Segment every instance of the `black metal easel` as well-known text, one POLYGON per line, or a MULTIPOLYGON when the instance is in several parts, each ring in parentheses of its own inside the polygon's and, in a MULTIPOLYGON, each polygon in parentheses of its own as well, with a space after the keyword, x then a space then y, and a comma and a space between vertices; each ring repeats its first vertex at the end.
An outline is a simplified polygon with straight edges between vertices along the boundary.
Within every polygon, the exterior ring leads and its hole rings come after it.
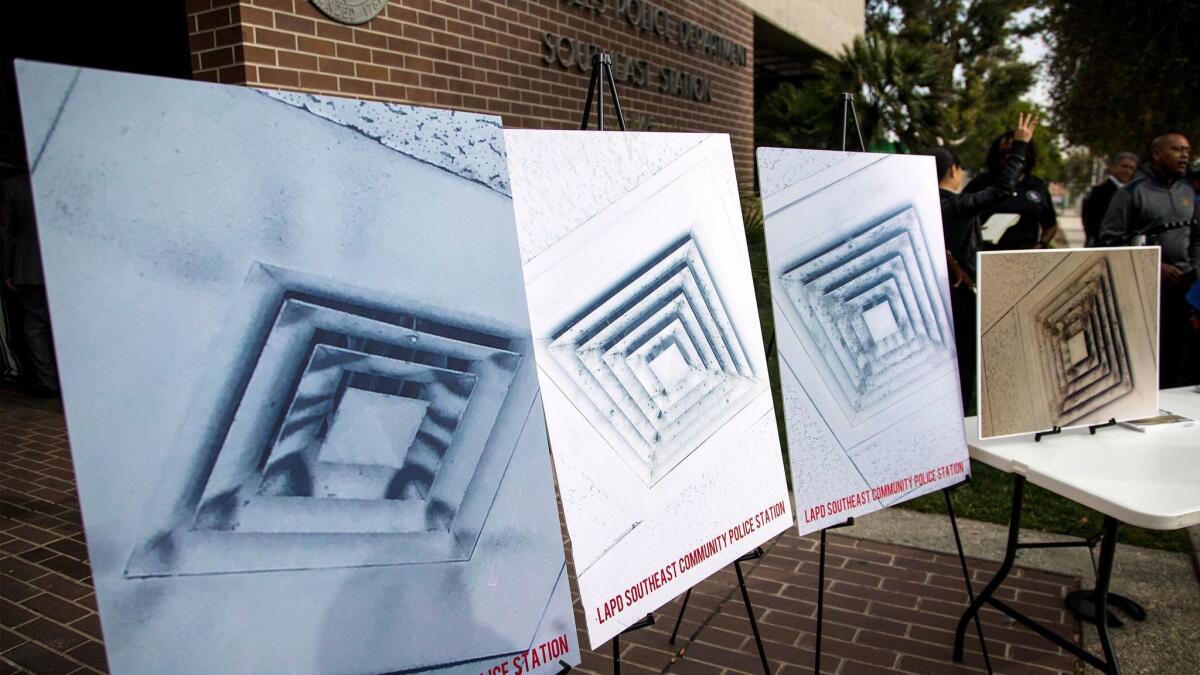
MULTIPOLYGON (((604 81, 608 84, 614 110, 620 130, 627 131, 626 125, 611 68, 612 59, 608 53, 597 53, 592 56, 592 70, 582 115, 580 130, 588 130, 593 99, 596 101, 597 121, 597 130, 604 131, 604 81)), ((770 670, 740 564, 745 561, 761 558, 764 553, 760 547, 734 561, 735 570, 764 671, 768 675, 770 670)), ((648 614, 642 619, 612 638, 613 649, 614 675, 620 675, 620 635, 653 625, 655 621, 653 614, 648 614)), ((669 643, 674 644, 681 620, 691 594, 690 587, 686 594, 669 643)))
MULTIPOLYGON (((823 620, 825 556, 828 530, 852 526, 855 520, 851 517, 846 522, 822 529, 820 535, 818 579, 818 593, 814 655, 814 672, 819 675, 820 669, 823 620)), ((950 492, 969 482, 969 479, 943 489, 945 499, 969 600, 974 604, 975 598, 952 502, 950 492)), ((862 134, 852 94, 844 91, 841 95, 842 107, 842 127, 841 150, 846 152, 848 139, 849 121, 853 121, 861 152, 866 152, 865 144, 862 134)), ((976 628, 985 662, 989 673, 993 672, 978 614, 975 619, 976 628)), ((774 335, 767 352, 774 346, 774 335)))
POLYGON ((580 129, 587 130, 594 96, 596 100, 597 118, 597 130, 604 131, 604 103, 603 80, 607 81, 613 101, 613 106, 620 130, 627 131, 622 109, 619 100, 611 67, 612 60, 610 55, 606 53, 597 53, 592 56, 592 68, 588 90, 585 101, 580 129))
POLYGON ((854 526, 854 518, 849 518, 845 522, 825 528, 820 531, 819 561, 818 574, 818 588, 814 653, 814 673, 819 675, 822 649, 824 589, 825 585, 825 566, 827 535, 828 530, 854 526))
POLYGON ((848 122, 848 115, 852 116, 854 126, 858 139, 860 151, 866 152, 865 143, 861 133, 859 121, 853 100, 853 95, 848 92, 841 93, 842 105, 842 129, 841 150, 846 152, 847 146, 848 122))
MULTIPOLYGON (((846 521, 820 530, 817 601, 814 652, 814 673, 819 675, 820 670, 822 647, 824 594, 825 588, 825 565, 827 542, 827 534, 829 530, 853 526, 855 518, 850 518, 846 521)), ((841 95, 842 109, 842 120, 841 149, 844 153, 847 149, 849 123, 852 119, 861 152, 867 152, 862 134, 852 94, 844 91, 841 95)), ((771 337, 773 346, 774 336, 771 337)))
POLYGON ((648 614, 612 638, 613 660, 613 669, 614 675, 619 675, 621 662, 620 657, 620 646, 619 639, 620 635, 649 627, 655 624, 655 619, 653 614, 648 614))
MULTIPOLYGON (((1062 427, 1055 425, 1049 430, 1035 432, 1035 442, 1039 442, 1045 437, 1052 435, 1060 434, 1064 431, 1062 427)), ((1110 418, 1108 421, 1088 426, 1090 435, 1095 435, 1097 429, 1118 425, 1116 418, 1110 418)))
POLYGON ((1049 430, 1036 432, 1035 435, 1035 442, 1039 442, 1043 437, 1051 435, 1059 434, 1062 432, 1062 428, 1056 425, 1049 430))
MULTIPOLYGON (((820 674, 821 648, 823 625, 824 577, 825 569, 826 535, 828 530, 848 527, 854 525, 854 519, 850 518, 845 522, 820 530, 820 537, 818 577, 818 594, 814 654, 814 672, 820 674)), ((866 152, 865 144, 851 93, 844 91, 841 95, 842 111, 842 127, 841 150, 846 151, 848 137, 849 123, 852 119, 861 151, 866 152)), ((775 350, 776 342, 775 334, 772 334, 766 348, 767 357, 775 350)))
MULTIPOLYGON (((737 559, 733 563, 742 597, 765 675, 770 675, 771 671, 746 585, 740 563, 761 558, 765 555, 761 546, 737 559)), ((692 590, 690 587, 686 593, 668 643, 674 645, 680 627, 683 616, 689 602, 692 590)))
MULTIPOLYGON (((612 97, 614 110, 621 131, 627 131, 622 109, 619 100, 611 67, 612 60, 610 55, 606 53, 593 54, 591 75, 582 115, 580 130, 588 130, 593 99, 596 99, 597 130, 604 131, 604 98, 603 85, 606 80, 612 97)), ((628 627, 612 638, 613 660, 613 675, 620 675, 620 635, 648 627, 656 623, 652 612, 628 627)))

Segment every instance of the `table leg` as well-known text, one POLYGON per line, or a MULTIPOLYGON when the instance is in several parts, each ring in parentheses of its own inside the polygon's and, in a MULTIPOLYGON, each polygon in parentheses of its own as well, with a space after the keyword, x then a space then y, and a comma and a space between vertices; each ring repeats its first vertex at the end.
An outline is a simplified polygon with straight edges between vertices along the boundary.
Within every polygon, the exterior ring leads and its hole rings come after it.
MULTIPOLYGON (((1068 594, 1063 602, 1066 607, 1077 619, 1096 625, 1095 587, 1074 591, 1068 594)), ((1110 590, 1107 596, 1107 601, 1110 608, 1118 609, 1130 618, 1136 621, 1144 621, 1147 615, 1145 609, 1133 599, 1110 590)), ((1124 622, 1114 612, 1108 611, 1107 618, 1109 628, 1118 628, 1123 626, 1124 622)), ((1100 532, 1084 542, 1093 553, 1097 543, 1103 541, 1104 531, 1100 532)))
POLYGON ((964 637, 966 629, 972 618, 976 616, 984 604, 989 601, 994 593, 1010 572, 1017 552, 1025 482, 1024 476, 1016 475, 1014 479, 1013 497, 1006 551, 999 570, 970 605, 960 619, 956 628, 953 659, 957 663, 963 660, 964 637))
POLYGON ((1106 515, 1104 525, 1104 534, 1101 547, 1098 576, 1094 596, 1096 611, 1096 624, 1100 640, 1108 667, 1107 672, 1113 675, 1119 675, 1120 670, 1115 651, 1112 645, 1108 627, 1108 589, 1111 578, 1117 540, 1119 521, 1106 515))
MULTIPOLYGON (((957 523, 956 516, 951 497, 951 490, 966 483, 965 482, 952 487, 943 489, 943 493, 947 507, 947 511, 951 524, 959 560, 965 583, 969 603, 975 600, 970 573, 966 560, 957 523)), ((993 670, 979 615, 975 614, 974 621, 980 644, 981 651, 987 671, 991 675, 993 670)))

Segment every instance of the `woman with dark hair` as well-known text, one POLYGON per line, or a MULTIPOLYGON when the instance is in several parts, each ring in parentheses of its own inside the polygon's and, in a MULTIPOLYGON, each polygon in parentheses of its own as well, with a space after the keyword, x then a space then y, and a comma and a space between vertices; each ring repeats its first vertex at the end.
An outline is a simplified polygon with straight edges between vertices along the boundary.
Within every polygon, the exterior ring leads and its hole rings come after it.
MULTIPOLYGON (((1012 214, 1018 216, 1017 222, 1008 228, 992 248, 1000 250, 1027 249, 1044 247, 1055 234, 1057 219, 1047 181, 1034 175, 1037 158, 1036 145, 1031 141, 1024 144, 1024 165, 1021 169, 1015 189, 1015 194, 997 203, 979 215, 984 222, 994 214, 1012 214)), ((985 170, 969 182, 963 193, 972 193, 995 186, 1012 159, 1014 147, 1014 130, 1009 130, 993 141, 987 154, 985 170)))
POLYGON ((964 170, 956 153, 945 147, 934 148, 931 152, 935 160, 950 282, 950 292, 964 412, 970 411, 970 404, 975 393, 976 355, 975 335, 976 305, 975 286, 976 258, 981 242, 981 223, 979 215, 1014 197, 1016 184, 1024 170, 1025 149, 1031 141, 1039 120, 1035 116, 1021 114, 1009 150, 1015 152, 995 175, 996 179, 991 184, 971 193, 961 193, 964 170))

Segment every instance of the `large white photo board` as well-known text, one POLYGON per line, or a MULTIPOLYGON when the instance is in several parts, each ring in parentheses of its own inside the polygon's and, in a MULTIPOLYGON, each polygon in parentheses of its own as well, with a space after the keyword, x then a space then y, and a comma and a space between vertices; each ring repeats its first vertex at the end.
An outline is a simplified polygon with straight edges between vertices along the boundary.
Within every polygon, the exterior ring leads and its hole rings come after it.
POLYGON ((510 671, 555 673, 579 658, 535 369, 499 118, 20 62, 20 95, 74 463, 109 662, 114 672, 484 672, 506 663, 510 671))
POLYGON ((590 640, 593 648, 792 524, 791 515, 729 144, 726 135, 601 132, 505 131, 535 344, 554 461, 590 640))
POLYGON ((964 480, 969 473, 936 177, 932 157, 760 148, 758 160, 783 398, 798 525, 803 535, 964 480))

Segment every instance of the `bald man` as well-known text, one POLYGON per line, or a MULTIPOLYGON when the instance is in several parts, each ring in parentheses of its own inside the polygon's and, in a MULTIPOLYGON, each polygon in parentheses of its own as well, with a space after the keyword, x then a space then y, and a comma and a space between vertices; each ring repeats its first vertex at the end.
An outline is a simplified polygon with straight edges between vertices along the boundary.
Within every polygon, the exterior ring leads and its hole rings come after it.
POLYGON ((1190 310, 1184 298, 1200 267, 1200 212, 1193 187, 1185 178, 1191 151, 1188 139, 1181 134, 1171 132, 1153 140, 1151 162, 1145 167, 1144 175, 1131 181, 1114 195, 1101 226, 1100 244, 1110 246, 1134 243, 1140 233, 1152 227, 1172 222, 1191 221, 1189 226, 1146 237, 1145 244, 1161 246, 1160 329, 1160 387, 1189 385, 1181 367, 1185 355, 1190 310))

